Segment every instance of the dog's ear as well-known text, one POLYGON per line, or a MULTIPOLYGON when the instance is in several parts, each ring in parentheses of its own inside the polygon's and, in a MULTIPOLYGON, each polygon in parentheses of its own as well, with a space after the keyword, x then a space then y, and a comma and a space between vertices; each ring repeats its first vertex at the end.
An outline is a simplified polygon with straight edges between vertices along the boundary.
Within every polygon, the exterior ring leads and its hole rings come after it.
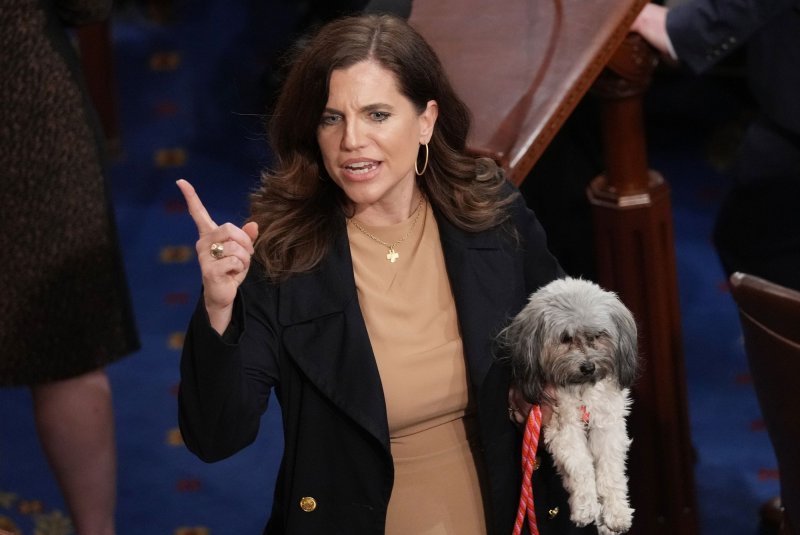
POLYGON ((544 391, 544 381, 541 374, 538 354, 542 347, 543 341, 543 331, 541 323, 530 311, 530 307, 525 307, 498 336, 498 341, 502 349, 503 355, 510 360, 514 382, 529 403, 538 403, 544 391))
POLYGON ((621 387, 626 388, 631 387, 637 376, 638 352, 638 339, 636 323, 630 310, 620 301, 617 299, 612 309, 611 317, 617 331, 617 338, 615 348, 615 357, 617 364, 617 380, 621 387))

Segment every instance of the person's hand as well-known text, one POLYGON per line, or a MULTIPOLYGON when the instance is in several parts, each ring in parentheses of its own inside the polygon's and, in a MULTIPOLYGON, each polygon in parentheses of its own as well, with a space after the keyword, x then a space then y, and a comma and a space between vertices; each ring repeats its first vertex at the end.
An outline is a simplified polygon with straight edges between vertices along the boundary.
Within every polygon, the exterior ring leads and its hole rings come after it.
POLYGON ((631 31, 639 34, 665 58, 674 62, 676 61, 670 42, 666 26, 666 20, 668 9, 663 6, 651 3, 647 3, 632 24, 631 31))
MULTIPOLYGON (((524 426, 531 410, 532 404, 528 402, 518 388, 514 384, 509 388, 508 397, 509 419, 520 426, 524 426)), ((553 408, 550 403, 544 400, 551 399, 555 399, 552 393, 552 389, 548 386, 543 400, 540 404, 540 408, 542 413, 542 426, 548 425, 552 415, 553 408)))
POLYGON ((191 184, 182 178, 176 182, 186 201, 188 210, 198 229, 199 237, 196 243, 197 256, 201 271, 204 288, 204 302, 211 325, 221 335, 230 323, 234 301, 238 287, 244 279, 250 266, 250 260, 254 250, 253 245, 258 233, 258 225, 252 221, 241 228, 231 223, 218 225, 212 220, 191 184), (216 255, 212 253, 212 245, 217 249, 222 248, 216 255))

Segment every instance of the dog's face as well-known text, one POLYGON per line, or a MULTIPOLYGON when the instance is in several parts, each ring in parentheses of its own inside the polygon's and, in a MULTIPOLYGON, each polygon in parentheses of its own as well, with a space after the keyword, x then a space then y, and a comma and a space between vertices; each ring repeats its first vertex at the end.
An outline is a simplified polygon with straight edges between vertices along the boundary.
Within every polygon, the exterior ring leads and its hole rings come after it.
POLYGON ((540 402, 546 383, 557 387, 570 385, 591 384, 606 378, 613 378, 620 387, 629 387, 635 379, 637 355, 637 329, 631 313, 613 293, 604 290, 592 282, 579 279, 566 278, 555 280, 532 294, 527 305, 500 335, 500 341, 510 356, 514 379, 529 402, 540 402))

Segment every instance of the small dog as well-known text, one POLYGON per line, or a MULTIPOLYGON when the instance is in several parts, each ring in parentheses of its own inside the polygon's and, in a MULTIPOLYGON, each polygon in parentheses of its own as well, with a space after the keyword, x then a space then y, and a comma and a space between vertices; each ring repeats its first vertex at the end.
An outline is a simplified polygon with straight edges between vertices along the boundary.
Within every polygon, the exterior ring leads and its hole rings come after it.
POLYGON ((553 281, 532 294, 527 305, 500 334, 500 342, 510 356, 514 380, 524 397, 531 403, 547 403, 554 407, 551 420, 542 430, 544 444, 551 454, 569 497, 572 521, 580 527, 595 522, 601 535, 616 534, 628 531, 632 523, 633 509, 629 506, 625 463, 630 442, 625 421, 630 405, 629 388, 635 380, 637 368, 637 328, 632 314, 614 294, 589 281, 567 277, 553 281))

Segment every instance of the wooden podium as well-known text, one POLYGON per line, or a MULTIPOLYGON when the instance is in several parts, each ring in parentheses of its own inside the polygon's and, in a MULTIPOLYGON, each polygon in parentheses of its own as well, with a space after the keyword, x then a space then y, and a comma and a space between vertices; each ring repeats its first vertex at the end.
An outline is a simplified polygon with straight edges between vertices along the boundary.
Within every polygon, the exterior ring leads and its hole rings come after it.
POLYGON ((467 144, 473 153, 498 160, 512 181, 519 185, 582 97, 590 91, 601 101, 606 173, 594 179, 586 190, 593 210, 599 283, 617 292, 634 314, 640 329, 640 353, 644 369, 634 389, 634 404, 629 423, 633 440, 629 462, 631 500, 635 511, 632 535, 676 534, 691 535, 698 533, 693 472, 693 452, 689 430, 669 189, 661 175, 648 169, 641 102, 656 62, 654 54, 638 36, 628 34, 628 28, 647 0, 504 0, 489 3, 472 0, 415 0, 409 21, 435 48, 457 91, 473 113, 473 128, 467 144))

